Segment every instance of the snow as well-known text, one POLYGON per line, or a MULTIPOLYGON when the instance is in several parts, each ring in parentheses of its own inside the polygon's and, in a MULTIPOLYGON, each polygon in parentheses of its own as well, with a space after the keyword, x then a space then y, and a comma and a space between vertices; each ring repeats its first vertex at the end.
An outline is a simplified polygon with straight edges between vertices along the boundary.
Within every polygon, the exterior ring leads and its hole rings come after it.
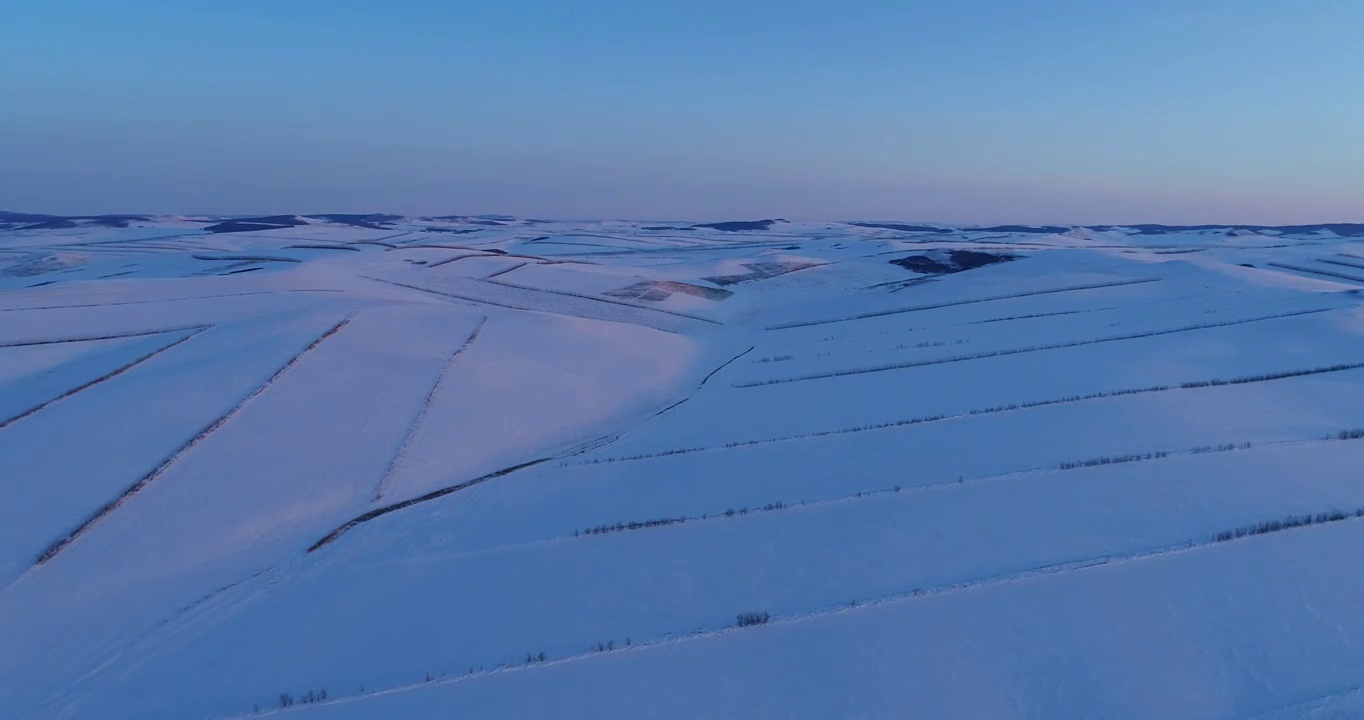
POLYGON ((105 718, 641 717, 1330 718, 1364 714, 1364 577, 1351 559, 1364 524, 1364 307, 1350 267, 1354 239, 1314 233, 1078 228, 1063 234, 979 232, 917 234, 831 223, 775 223, 768 231, 648 230, 653 224, 395 219, 374 230, 323 221, 257 232, 206 233, 207 220, 159 217, 124 228, 0 231, 0 456, 8 497, 0 516, 0 717, 105 718), (956 249, 1012 253, 1017 259, 943 276, 917 275, 889 260, 956 249), (1306 514, 1322 521, 1226 542, 1217 534, 1306 514), (734 627, 746 612, 770 614, 760 627, 734 627))
POLYGON ((1358 681, 1363 636, 1356 601, 1364 586, 1358 573, 1343 573, 1338 547, 1364 541, 1364 525, 1348 523, 1076 569, 987 582, 934 595, 834 611, 759 628, 736 629, 461 680, 418 681, 398 691, 300 709, 290 716, 347 720, 383 716, 423 719, 457 716, 524 717, 588 714, 605 717, 975 717, 1236 718, 1345 688, 1358 681))
POLYGON ((557 446, 593 439, 579 430, 613 424, 667 401, 668 394, 656 388, 673 388, 697 360, 695 346, 682 337, 636 326, 543 315, 492 319, 460 358, 457 368, 433 396, 432 411, 413 436, 408 455, 387 484, 385 496, 403 500, 437 488, 451 477, 472 477, 517 463, 527 453, 542 453, 557 446), (572 415, 545 411, 549 408, 574 408, 572 415), (458 439, 480 437, 475 447, 458 439), (600 348, 612 348, 616 351, 603 357, 600 348))

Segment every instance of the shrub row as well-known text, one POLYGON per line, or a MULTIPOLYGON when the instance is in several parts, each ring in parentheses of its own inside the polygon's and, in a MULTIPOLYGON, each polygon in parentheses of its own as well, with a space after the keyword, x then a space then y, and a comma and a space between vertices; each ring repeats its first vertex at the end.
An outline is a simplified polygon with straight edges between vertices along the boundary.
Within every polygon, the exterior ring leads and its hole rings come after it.
POLYGON ((1350 518, 1364 517, 1364 506, 1350 513, 1338 510, 1320 513, 1291 516, 1277 520, 1272 520, 1221 532, 1214 536, 1214 541, 1223 542, 1255 535, 1267 534, 1298 527, 1342 521, 1350 518))
POLYGON ((1154 282, 1158 282, 1161 278, 1147 278, 1143 279, 1129 280, 1071 286, 1022 292, 964 300, 942 302, 860 314, 842 318, 808 321, 803 321, 767 326, 767 330, 788 329, 879 317, 897 314, 1025 297, 1113 287, 1154 282))
MULTIPOLYGON (((1364 363, 1348 363, 1301 370, 1286 371, 1239 377, 1186 382, 1176 386, 1162 385, 1072 395, 1059 398, 1013 403, 969 410, 963 415, 970 416, 992 414, 1100 399, 1168 391, 1178 389, 1193 389, 1255 383, 1338 372, 1364 368, 1364 363)), ((930 415, 773 438, 727 442, 722 446, 701 446, 625 456, 603 457, 584 461, 580 464, 596 464, 639 460, 700 452, 722 448, 727 449, 909 426, 944 420, 954 416, 937 414, 930 415)))
MULTIPOLYGON (((327 697, 327 693, 325 689, 315 691, 310 689, 305 694, 298 698, 297 702, 303 704, 309 704, 324 701, 327 697)), ((280 708, 288 708, 295 704, 295 699, 291 694, 287 693, 280 693, 278 698, 280 708)))
POLYGON ((1141 454, 1129 454, 1125 455, 1094 458, 1080 461, 1064 462, 1057 467, 1062 470, 1067 470, 1090 467, 1145 461, 1167 457, 1170 453, 1166 451, 1160 451, 1141 454))
MULTIPOLYGON (((666 518, 641 521, 618 522, 614 524, 601 525, 581 530, 575 530, 574 537, 605 534, 645 529, 689 522, 699 520, 707 520, 712 517, 708 514, 704 514, 697 516, 681 516, 674 518, 666 518)), ((728 518, 747 515, 751 513, 776 511, 791 507, 787 503, 775 501, 758 508, 750 508, 746 506, 738 509, 729 509, 715 516, 728 518)))
POLYGON ((1174 334, 1237 325, 1325 312, 1335 308, 1317 308, 1235 320, 1197 324, 1173 328, 1138 332, 1060 343, 1054 343, 913 361, 909 361, 873 366, 733 384, 734 388, 746 388, 872 373, 1021 354, 1048 350, 1061 349, 1174 334))

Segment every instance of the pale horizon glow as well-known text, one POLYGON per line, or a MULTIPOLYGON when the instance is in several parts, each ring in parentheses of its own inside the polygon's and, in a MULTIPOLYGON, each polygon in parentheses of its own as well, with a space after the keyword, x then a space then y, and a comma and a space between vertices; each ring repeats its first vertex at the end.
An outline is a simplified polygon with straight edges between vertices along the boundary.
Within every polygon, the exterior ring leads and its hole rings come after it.
POLYGON ((67 3, 24 2, 6 12, 6 43, 0 46, 0 209, 61 214, 489 213, 565 219, 716 220, 780 217, 795 220, 882 219, 953 223, 1049 223, 1288 224, 1363 221, 1356 189, 1364 184, 1364 52, 1353 37, 1364 22, 1364 6, 1341 0, 1156 0, 1121 8, 1078 0, 1020 3, 1003 0, 719 3, 512 0, 499 4, 415 0, 380 11, 364 2, 186 2, 154 8, 75 0, 67 3))

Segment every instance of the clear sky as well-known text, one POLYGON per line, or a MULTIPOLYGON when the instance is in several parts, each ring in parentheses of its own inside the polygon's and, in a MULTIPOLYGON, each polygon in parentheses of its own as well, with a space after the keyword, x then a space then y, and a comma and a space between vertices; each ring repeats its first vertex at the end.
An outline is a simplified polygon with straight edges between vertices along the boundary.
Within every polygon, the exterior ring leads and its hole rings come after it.
POLYGON ((0 208, 39 212, 299 212, 498 213, 559 218, 736 219, 900 219, 951 222, 1364 222, 1364 3, 1359 0, 430 0, 269 0, 121 2, 110 0, 8 0, 0 4, 0 208))

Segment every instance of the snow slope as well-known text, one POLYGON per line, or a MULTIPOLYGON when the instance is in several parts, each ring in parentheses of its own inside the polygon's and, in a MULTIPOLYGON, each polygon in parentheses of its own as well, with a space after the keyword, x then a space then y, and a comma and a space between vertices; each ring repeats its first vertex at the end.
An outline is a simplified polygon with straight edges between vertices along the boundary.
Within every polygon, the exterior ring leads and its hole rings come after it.
POLYGON ((59 229, 15 227, 0 232, 0 462, 9 502, 0 507, 0 718, 724 717, 1308 718, 1364 715, 1364 576, 1350 559, 1364 529, 1364 253, 1350 226, 1243 228, 920 229, 897 223, 557 223, 488 217, 306 216, 255 224, 204 218, 130 218, 123 228, 77 218, 59 229), (965 269, 940 261, 959 249, 1005 255, 1007 261, 965 269))

